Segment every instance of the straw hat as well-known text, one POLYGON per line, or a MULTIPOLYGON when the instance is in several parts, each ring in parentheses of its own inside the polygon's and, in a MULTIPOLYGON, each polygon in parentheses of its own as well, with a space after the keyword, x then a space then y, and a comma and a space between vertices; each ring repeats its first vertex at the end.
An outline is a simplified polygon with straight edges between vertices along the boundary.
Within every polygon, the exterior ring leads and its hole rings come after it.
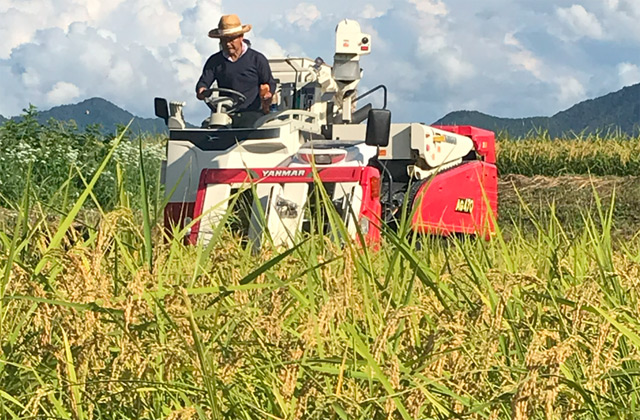
POLYGON ((221 16, 220 20, 217 28, 211 30, 208 35, 212 38, 219 38, 224 37, 235 36, 243 34, 250 31, 252 27, 250 24, 242 25, 239 17, 235 14, 221 16))

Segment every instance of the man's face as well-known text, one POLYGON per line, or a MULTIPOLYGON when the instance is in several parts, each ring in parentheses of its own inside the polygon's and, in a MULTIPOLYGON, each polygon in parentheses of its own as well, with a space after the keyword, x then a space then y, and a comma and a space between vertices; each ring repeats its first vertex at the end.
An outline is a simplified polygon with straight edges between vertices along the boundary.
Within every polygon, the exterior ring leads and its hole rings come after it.
POLYGON ((243 34, 230 37, 224 37, 220 38, 220 42, 223 49, 225 53, 232 56, 240 54, 242 52, 243 36, 243 34))

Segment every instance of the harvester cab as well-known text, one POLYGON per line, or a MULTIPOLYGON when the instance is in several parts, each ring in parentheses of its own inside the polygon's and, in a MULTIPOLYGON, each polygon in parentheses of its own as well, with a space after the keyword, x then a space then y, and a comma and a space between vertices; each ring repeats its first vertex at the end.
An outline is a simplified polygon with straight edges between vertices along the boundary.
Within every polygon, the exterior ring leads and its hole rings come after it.
POLYGON ((381 223, 392 222, 408 199, 412 228, 419 232, 446 235, 457 232, 491 234, 497 209, 497 179, 493 133, 468 126, 433 127, 418 123, 391 124, 387 103, 387 90, 384 84, 362 94, 357 93, 361 78, 360 57, 371 52, 371 36, 362 32, 359 23, 345 19, 337 25, 334 61, 332 67, 319 58, 271 58, 269 63, 277 85, 271 112, 238 128, 233 120, 234 111, 245 98, 240 92, 213 87, 206 102, 212 112, 200 128, 188 128, 182 115, 184 103, 155 98, 156 115, 164 119, 170 129, 164 179, 168 202, 165 212, 165 226, 190 226, 189 242, 208 241, 217 226, 225 220, 232 202, 234 212, 246 209, 245 214, 235 218, 257 249, 267 240, 277 245, 291 245, 299 232, 310 228, 319 209, 312 191, 320 185, 344 222, 348 234, 355 236, 359 229, 371 242, 379 239, 381 223), (383 109, 374 109, 370 103, 358 107, 359 102, 375 93, 382 94, 383 109))

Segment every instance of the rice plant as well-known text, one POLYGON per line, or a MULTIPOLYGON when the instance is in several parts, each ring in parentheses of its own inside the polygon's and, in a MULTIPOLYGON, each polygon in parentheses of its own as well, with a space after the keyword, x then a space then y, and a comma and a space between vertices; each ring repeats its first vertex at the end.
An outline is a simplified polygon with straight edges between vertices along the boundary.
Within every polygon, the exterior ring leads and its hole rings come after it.
MULTIPOLYGON (((552 212, 543 219, 525 207, 535 225, 531 231, 515 229, 509 240, 419 238, 408 233, 406 214, 396 231, 385 229, 378 251, 357 241, 340 243, 344 227, 330 204, 324 207, 335 234, 309 233, 288 250, 265 247, 258 255, 231 230, 219 230, 208 245, 184 246, 180 231, 169 238, 157 224, 153 195, 143 195, 139 207, 123 196, 112 210, 102 205, 94 190, 120 147, 122 136, 115 139, 92 175, 81 179, 84 187, 60 218, 51 220, 48 209, 37 197, 31 175, 25 178, 24 190, 14 205, 19 211, 0 234, 0 418, 149 419, 369 419, 373 418, 576 419, 635 418, 640 414, 640 388, 638 383, 640 340, 640 246, 637 240, 618 243, 611 236, 613 204, 605 205, 596 198, 596 216, 584 215, 583 229, 569 233, 552 212), (95 223, 84 223, 82 209, 89 202, 96 211, 95 223)), ((115 178, 114 191, 127 191, 129 177, 124 174, 115 178)), ((146 191, 147 167, 139 165, 139 188, 146 191)))
POLYGON ((640 172, 640 139, 626 137, 619 135, 608 135, 602 136, 597 134, 588 136, 578 135, 574 138, 560 139, 551 139, 546 136, 540 135, 522 140, 504 140, 498 142, 498 165, 502 174, 518 174, 530 176, 539 175, 555 176, 570 174, 589 174, 601 176, 637 176, 640 172))

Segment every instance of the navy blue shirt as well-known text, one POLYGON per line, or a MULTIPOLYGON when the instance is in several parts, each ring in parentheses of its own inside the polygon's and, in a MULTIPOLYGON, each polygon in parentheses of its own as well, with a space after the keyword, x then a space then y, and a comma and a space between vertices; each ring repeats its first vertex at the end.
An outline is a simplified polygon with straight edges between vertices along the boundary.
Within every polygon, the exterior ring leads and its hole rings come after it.
POLYGON ((218 82, 218 87, 236 90, 246 96, 246 101, 239 107, 237 111, 261 111, 261 102, 259 94, 259 85, 269 83, 271 94, 275 93, 275 84, 269 64, 265 56, 247 46, 246 52, 235 62, 227 60, 221 51, 211 56, 204 65, 203 72, 196 86, 196 93, 200 87, 210 88, 214 81, 218 82))

